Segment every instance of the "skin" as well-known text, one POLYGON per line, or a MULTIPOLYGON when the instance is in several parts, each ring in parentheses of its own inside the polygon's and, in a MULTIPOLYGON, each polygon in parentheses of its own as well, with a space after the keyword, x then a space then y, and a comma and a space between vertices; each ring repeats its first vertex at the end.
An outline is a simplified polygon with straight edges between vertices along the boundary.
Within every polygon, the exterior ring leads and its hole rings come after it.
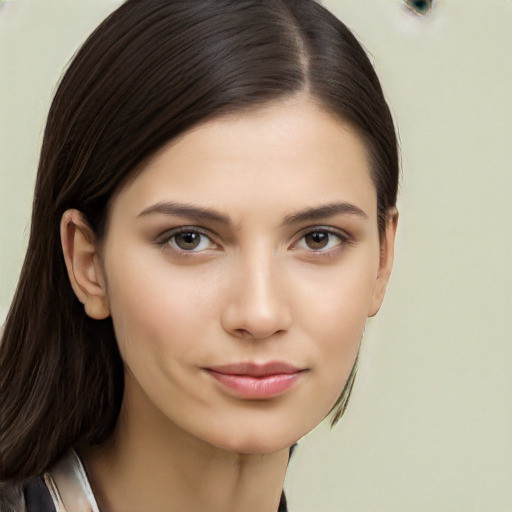
POLYGON ((90 316, 99 319, 112 315, 120 351, 126 366, 126 386, 122 412, 110 443, 82 453, 102 512, 169 511, 277 510, 287 465, 289 447, 316 426, 328 414, 344 386, 355 359, 367 318, 376 314, 381 305, 392 264, 397 215, 391 211, 382 243, 377 228, 377 200, 363 143, 351 129, 304 97, 295 97, 254 111, 207 121, 161 150, 113 200, 105 239, 98 243, 79 211, 66 211, 61 224, 63 248, 72 286, 90 316), (281 360, 302 370, 290 389, 264 399, 241 397, 218 382, 205 368, 240 362, 264 363, 281 360), (192 206, 215 214, 207 216, 184 210, 192 206), (186 234, 176 235, 176 229, 185 227, 186 234))

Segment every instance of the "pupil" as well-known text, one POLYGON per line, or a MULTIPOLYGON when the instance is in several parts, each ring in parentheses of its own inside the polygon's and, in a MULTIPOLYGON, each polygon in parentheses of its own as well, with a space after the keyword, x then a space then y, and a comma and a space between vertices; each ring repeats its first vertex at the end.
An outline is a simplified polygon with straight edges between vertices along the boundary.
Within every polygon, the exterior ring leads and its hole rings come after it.
POLYGON ((183 233, 176 236, 176 244, 182 249, 192 249, 196 248, 199 244, 200 240, 200 236, 196 233, 183 233))
POLYGON ((313 249, 321 249, 325 247, 329 241, 329 237, 328 233, 322 232, 314 232, 306 235, 306 242, 308 246, 313 249))

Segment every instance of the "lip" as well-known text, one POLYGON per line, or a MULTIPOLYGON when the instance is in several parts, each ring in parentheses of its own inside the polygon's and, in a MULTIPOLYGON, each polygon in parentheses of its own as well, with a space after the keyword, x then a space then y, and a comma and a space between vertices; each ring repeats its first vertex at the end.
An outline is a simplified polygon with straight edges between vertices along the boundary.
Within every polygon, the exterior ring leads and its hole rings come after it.
POLYGON ((289 390, 300 378, 306 370, 285 362, 270 362, 265 364, 249 363, 237 363, 205 368, 205 371, 210 375, 221 385, 223 389, 238 397, 248 399, 264 399, 274 397, 282 394, 289 390))

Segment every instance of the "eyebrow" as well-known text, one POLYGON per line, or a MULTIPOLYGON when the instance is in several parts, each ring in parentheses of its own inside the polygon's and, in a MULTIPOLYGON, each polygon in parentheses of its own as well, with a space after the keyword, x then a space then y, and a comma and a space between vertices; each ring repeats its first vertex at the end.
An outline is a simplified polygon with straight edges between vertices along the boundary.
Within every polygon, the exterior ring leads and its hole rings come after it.
POLYGON ((341 202, 337 203, 333 203, 318 207, 314 207, 302 210, 286 217, 284 221, 285 225, 295 224, 309 221, 313 221, 335 216, 336 215, 349 215, 358 216, 367 219, 367 214, 362 209, 353 204, 345 202, 341 202))
MULTIPOLYGON (((232 223, 230 217, 213 209, 196 206, 184 203, 168 202, 159 202, 143 210, 137 217, 142 217, 153 214, 159 214, 170 215, 194 218, 200 221, 213 221, 228 225, 232 223)), ((345 202, 340 202, 304 209, 285 217, 283 225, 287 225, 296 224, 309 221, 313 221, 338 215, 352 215, 361 217, 366 219, 367 215, 362 209, 353 204, 345 202)))
POLYGON ((212 221, 230 225, 231 221, 229 217, 214 210, 210 209, 183 203, 167 202, 160 202, 147 208, 140 213, 137 217, 143 217, 152 214, 159 213, 157 214, 171 215, 194 218, 200 221, 212 221))

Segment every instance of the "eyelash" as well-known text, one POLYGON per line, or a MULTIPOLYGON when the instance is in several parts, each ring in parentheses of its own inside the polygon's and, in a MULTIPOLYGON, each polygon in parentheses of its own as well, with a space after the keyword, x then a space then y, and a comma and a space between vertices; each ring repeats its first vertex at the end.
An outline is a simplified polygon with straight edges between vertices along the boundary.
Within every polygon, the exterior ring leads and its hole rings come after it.
MULTIPOLYGON (((315 255, 315 257, 332 255, 342 248, 353 244, 353 239, 346 233, 330 227, 322 226, 315 226, 303 231, 297 241, 289 247, 293 250, 304 250, 309 253, 315 255), (329 238, 327 244, 331 244, 333 237, 338 239, 338 243, 333 247, 316 249, 309 247, 297 247, 301 242, 305 241, 306 237, 316 234, 326 234, 329 238)), ((207 251, 210 247, 199 250, 193 250, 196 248, 191 248, 191 250, 183 249, 176 244, 176 237, 180 235, 197 235, 203 239, 209 240, 210 244, 219 247, 212 239, 212 233, 194 226, 183 226, 167 232, 160 236, 156 242, 158 246, 169 249, 180 255, 189 256, 207 251)), ((199 246, 203 242, 200 239, 199 246)))

